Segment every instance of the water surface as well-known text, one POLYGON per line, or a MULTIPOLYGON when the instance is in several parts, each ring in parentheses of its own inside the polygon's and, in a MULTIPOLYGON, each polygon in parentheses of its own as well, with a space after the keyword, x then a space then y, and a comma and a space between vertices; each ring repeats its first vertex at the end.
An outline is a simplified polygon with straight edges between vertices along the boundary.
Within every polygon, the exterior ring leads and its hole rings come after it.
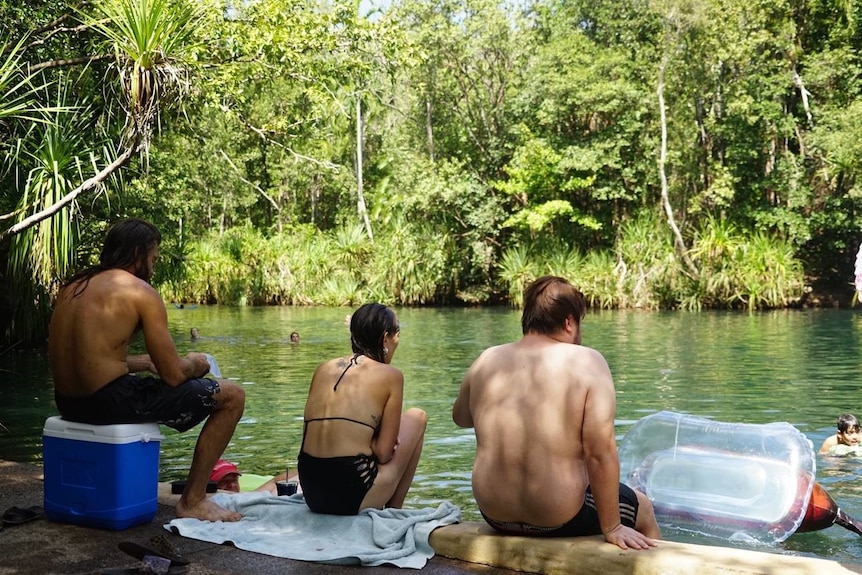
MULTIPOLYGON (((583 342, 605 354, 615 379, 618 401, 616 425, 618 441, 639 418, 664 409, 726 421, 756 423, 787 420, 811 439, 816 449, 833 430, 838 414, 847 410, 862 416, 858 383, 862 357, 862 315, 856 310, 803 310, 749 314, 729 312, 589 312, 583 324, 583 342)), ((224 456, 251 473, 274 474, 294 464, 301 440, 304 399, 314 369, 320 361, 349 352, 348 328, 343 320, 348 308, 237 308, 201 306, 169 309, 169 324, 180 352, 199 351, 214 354, 224 375, 244 386, 247 397, 246 411, 224 456), (193 326, 199 328, 202 338, 192 342, 188 333, 193 326), (294 330, 300 333, 300 344, 290 344, 289 335, 294 330)), ((406 505, 416 507, 449 499, 461 507, 466 520, 480 520, 469 486, 475 440, 471 430, 458 429, 451 421, 451 406, 465 370, 484 348, 520 337, 519 313, 506 308, 480 309, 397 309, 403 332, 393 363, 405 373, 405 407, 418 406, 428 411, 429 423, 423 455, 406 505)), ((41 429, 46 416, 57 414, 44 353, 14 352, 0 357, 0 458, 37 463, 41 462, 41 429)), ((862 539, 838 526, 823 531, 796 535, 768 551, 821 556, 862 565, 862 539)), ((851 516, 862 518, 862 459, 817 457, 817 478, 851 516)), ((198 429, 181 435, 163 427, 161 480, 182 478, 188 468, 198 429)), ((668 538, 712 544, 724 543, 677 533, 665 533, 668 538)))

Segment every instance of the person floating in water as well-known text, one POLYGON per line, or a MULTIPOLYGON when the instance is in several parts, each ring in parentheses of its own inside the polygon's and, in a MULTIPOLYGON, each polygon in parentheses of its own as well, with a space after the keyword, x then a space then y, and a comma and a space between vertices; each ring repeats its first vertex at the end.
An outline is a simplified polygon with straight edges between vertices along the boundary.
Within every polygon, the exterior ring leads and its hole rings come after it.
POLYGON ((197 327, 192 327, 190 330, 190 339, 193 341, 200 339, 199 331, 197 327))
POLYGON ((298 332, 294 331, 290 333, 290 342, 293 343, 299 343, 300 340, 298 332))
POLYGON ((837 432, 825 440, 822 445, 819 452, 820 454, 843 455, 860 447, 860 440, 862 440, 862 429, 860 429, 860 423, 855 415, 848 413, 844 413, 839 416, 837 420, 837 432))

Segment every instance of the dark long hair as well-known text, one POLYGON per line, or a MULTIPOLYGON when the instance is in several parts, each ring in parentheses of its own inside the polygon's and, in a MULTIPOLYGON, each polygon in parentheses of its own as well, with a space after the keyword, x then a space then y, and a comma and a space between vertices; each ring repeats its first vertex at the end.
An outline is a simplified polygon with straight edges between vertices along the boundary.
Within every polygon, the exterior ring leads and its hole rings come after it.
POLYGON ((383 349, 383 338, 386 333, 393 335, 400 331, 395 313, 387 307, 379 303, 369 303, 363 305, 352 314, 350 324, 352 352, 365 355, 381 363, 385 361, 383 349))
POLYGON ((161 234, 155 226, 143 220, 135 218, 129 218, 115 223, 108 231, 100 256, 100 263, 90 267, 75 274, 65 283, 64 287, 80 281, 79 286, 75 289, 74 296, 80 295, 86 288, 91 278, 100 272, 112 269, 123 269, 134 265, 146 259, 150 250, 161 243, 161 234))

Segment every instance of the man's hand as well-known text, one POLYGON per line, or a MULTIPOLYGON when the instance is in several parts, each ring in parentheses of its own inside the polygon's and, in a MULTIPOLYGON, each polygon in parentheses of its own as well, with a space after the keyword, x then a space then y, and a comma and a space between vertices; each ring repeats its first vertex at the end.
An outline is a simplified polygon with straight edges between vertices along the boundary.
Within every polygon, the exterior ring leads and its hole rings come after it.
POLYGON ((136 355, 134 356, 127 356, 126 362, 129 373, 148 372, 152 373, 158 377, 158 373, 149 355, 136 355))
POLYGON ((198 378, 203 377, 210 373, 211 368, 205 354, 196 352, 187 354, 186 359, 190 361, 194 367, 194 377, 198 378))
POLYGON ((605 539, 608 543, 614 544, 625 550, 631 549, 642 550, 657 546, 657 542, 652 539, 647 537, 634 529, 620 524, 603 534, 605 539))

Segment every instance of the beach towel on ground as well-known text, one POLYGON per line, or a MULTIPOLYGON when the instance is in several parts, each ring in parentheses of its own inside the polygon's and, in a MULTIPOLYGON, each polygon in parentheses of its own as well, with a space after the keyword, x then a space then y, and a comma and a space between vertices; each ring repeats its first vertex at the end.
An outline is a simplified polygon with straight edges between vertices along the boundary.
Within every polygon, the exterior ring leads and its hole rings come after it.
POLYGON ((436 508, 410 509, 367 509, 354 516, 338 516, 312 513, 306 506, 302 494, 280 497, 261 492, 213 495, 213 501, 244 516, 239 522, 213 522, 187 518, 173 519, 165 528, 186 537, 219 544, 230 543, 241 549, 291 559, 334 564, 375 566, 384 564, 421 569, 434 554, 429 542, 430 533, 437 527, 460 522, 460 508, 445 500, 436 508))

